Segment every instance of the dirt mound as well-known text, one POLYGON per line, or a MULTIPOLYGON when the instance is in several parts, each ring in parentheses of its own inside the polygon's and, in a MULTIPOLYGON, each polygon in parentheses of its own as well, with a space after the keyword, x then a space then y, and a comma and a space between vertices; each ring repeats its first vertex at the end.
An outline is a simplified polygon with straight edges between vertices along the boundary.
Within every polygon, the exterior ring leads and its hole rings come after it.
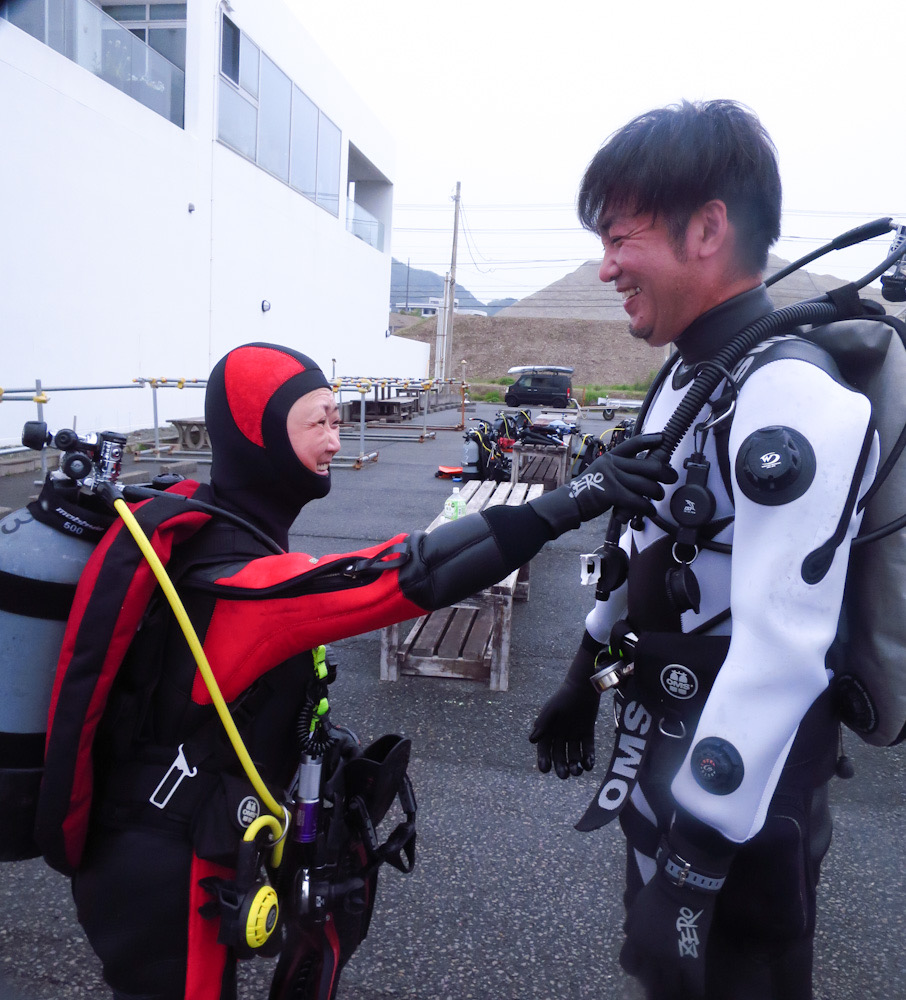
MULTIPOLYGON (((452 375, 457 377, 462 373, 461 362, 466 362, 466 378, 471 382, 482 382, 502 378, 513 365, 550 364, 571 366, 575 369, 573 380, 576 385, 606 385, 632 384, 648 379, 664 360, 663 352, 633 339, 625 322, 562 318, 456 316, 453 325, 452 375)), ((396 335, 431 344, 431 359, 429 371, 433 371, 436 317, 432 317, 396 331, 396 335)), ((391 319, 392 326, 402 326, 395 314, 391 319)))

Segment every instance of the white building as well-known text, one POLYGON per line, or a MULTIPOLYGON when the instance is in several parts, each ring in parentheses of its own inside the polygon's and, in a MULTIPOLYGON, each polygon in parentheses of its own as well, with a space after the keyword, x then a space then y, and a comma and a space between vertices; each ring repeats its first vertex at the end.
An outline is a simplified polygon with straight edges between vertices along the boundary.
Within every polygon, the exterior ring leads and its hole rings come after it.
MULTIPOLYGON (((444 298, 429 296, 426 302, 415 301, 410 303, 400 302, 395 304, 395 311, 400 312, 412 312, 419 311, 423 317, 436 316, 443 307, 444 298)), ((487 310, 467 309, 459 309, 459 298, 453 298, 453 310, 455 314, 488 316, 487 310)))
MULTIPOLYGON (((98 0, 0 0, 0 223, 4 262, 0 270, 1 386, 8 398, 0 403, 0 444, 17 443, 23 422, 36 416, 35 404, 10 401, 9 392, 41 381, 44 387, 122 385, 136 379, 206 378, 214 362, 232 347, 251 340, 285 343, 312 355, 330 376, 424 375, 428 346, 386 335, 390 276, 393 152, 388 134, 304 31, 297 17, 281 0, 206 0, 105 4, 98 0)), ((76 423, 79 431, 149 427, 153 408, 148 387, 122 391, 52 392, 43 414, 53 430, 76 423)), ((201 392, 190 388, 158 392, 161 420, 201 413, 201 392)))

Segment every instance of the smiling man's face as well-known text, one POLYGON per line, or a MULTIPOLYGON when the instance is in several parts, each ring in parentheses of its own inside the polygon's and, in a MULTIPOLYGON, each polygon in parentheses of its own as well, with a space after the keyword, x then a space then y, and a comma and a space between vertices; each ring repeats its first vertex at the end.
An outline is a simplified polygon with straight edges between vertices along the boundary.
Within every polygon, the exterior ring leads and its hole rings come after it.
POLYGON ((702 311, 700 297, 683 243, 674 240, 662 219, 646 213, 634 214, 618 212, 602 220, 600 231, 605 254, 598 274, 602 282, 612 282, 623 297, 632 335, 654 346, 662 346, 673 342, 702 311))

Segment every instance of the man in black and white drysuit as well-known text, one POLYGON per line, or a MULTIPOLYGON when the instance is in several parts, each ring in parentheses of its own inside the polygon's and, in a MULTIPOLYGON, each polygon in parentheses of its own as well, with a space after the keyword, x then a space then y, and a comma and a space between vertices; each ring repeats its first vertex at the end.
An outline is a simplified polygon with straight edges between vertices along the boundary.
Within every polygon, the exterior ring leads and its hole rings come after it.
MULTIPOLYGON (((824 659, 837 628, 851 541, 861 519, 855 508, 878 466, 869 400, 844 383, 829 355, 811 345, 788 339, 754 349, 698 412, 670 460, 680 479, 651 518, 633 520, 619 543, 628 556, 628 577, 589 613, 581 645, 563 684, 541 710, 531 734, 541 771, 576 776, 594 763, 594 726, 600 697, 587 678, 615 655, 633 660, 633 672, 617 690, 615 751, 600 790, 577 829, 595 829, 618 816, 627 841, 626 934, 619 961, 656 998, 809 999, 817 881, 831 833, 826 787, 835 767, 836 729, 824 659), (708 523, 678 537, 675 528, 705 506, 708 523)), ((643 114, 610 137, 588 166, 579 197, 580 219, 604 241, 600 278, 622 294, 632 334, 658 349, 672 344, 677 353, 641 419, 643 433, 662 430, 709 361, 736 333, 774 310, 762 281, 768 250, 780 233, 781 186, 774 145, 753 113, 732 101, 671 106, 643 114)))

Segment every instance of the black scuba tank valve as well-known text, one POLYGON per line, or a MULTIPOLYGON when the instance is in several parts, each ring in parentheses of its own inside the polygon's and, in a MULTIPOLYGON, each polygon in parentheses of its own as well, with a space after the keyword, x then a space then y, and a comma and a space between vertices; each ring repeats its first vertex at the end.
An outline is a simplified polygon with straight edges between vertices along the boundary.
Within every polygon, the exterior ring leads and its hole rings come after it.
POLYGON ((22 436, 22 444, 26 447, 32 450, 40 451, 46 446, 51 444, 53 437, 48 430, 47 424, 42 421, 28 421, 24 424, 22 436))
POLYGON ((46 423, 42 421, 27 421, 23 427, 22 444, 33 450, 40 451, 50 444, 61 452, 60 471, 69 479, 89 487, 106 482, 117 483, 127 440, 125 435, 111 431, 91 433, 81 437, 72 429, 62 429, 53 434, 48 431, 46 423))
POLYGON ((89 475, 92 469, 92 464, 91 457, 86 453, 74 450, 71 450, 64 453, 60 463, 60 469, 69 479, 76 480, 83 480, 89 475))

